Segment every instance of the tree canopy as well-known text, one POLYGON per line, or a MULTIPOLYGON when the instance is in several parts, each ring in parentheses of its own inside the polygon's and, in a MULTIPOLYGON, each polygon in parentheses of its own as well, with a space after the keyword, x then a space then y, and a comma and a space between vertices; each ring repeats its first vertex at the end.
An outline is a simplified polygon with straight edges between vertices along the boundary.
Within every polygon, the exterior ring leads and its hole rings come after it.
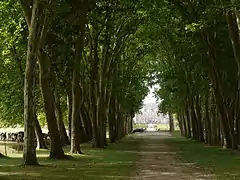
POLYGON ((160 1, 98 0, 84 0, 80 1, 68 0, 55 1, 45 0, 21 0, 17 2, 13 0, 0 1, 0 77, 0 118, 1 124, 6 126, 19 124, 24 126, 24 163, 31 165, 38 164, 34 147, 35 132, 39 142, 43 137, 40 125, 47 124, 50 138, 50 157, 60 159, 69 157, 64 154, 62 147, 71 144, 71 153, 83 153, 79 144, 91 140, 93 148, 104 148, 108 143, 106 135, 108 130, 110 142, 116 142, 132 131, 133 117, 141 109, 144 97, 148 94, 149 86, 157 84, 161 87, 155 92, 161 100, 159 107, 160 113, 176 115, 182 134, 190 138, 212 144, 223 145, 225 139, 227 148, 237 148, 240 142, 239 103, 240 72, 239 15, 239 3, 235 1, 182 1, 168 0, 160 1))

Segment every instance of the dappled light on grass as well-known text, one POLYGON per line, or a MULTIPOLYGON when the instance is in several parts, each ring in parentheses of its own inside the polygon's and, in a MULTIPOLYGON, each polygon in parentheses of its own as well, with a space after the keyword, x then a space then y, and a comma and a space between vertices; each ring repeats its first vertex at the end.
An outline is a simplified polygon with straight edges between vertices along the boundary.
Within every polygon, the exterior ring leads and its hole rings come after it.
POLYGON ((0 172, 0 178, 1 180, 1 176, 7 176, 5 175, 9 176, 13 176, 11 175, 17 176, 15 175, 24 176, 32 176, 37 177, 42 175, 39 173, 34 173, 20 172, 0 172))
MULTIPOLYGON (((137 140, 131 137, 127 137, 122 142, 111 144, 105 149, 91 149, 91 146, 89 144, 83 145, 82 150, 86 153, 82 155, 72 155, 74 159, 68 160, 51 160, 48 158, 49 154, 49 150, 37 150, 38 157, 39 163, 42 165, 38 167, 22 166, 22 153, 12 154, 8 155, 12 158, 4 159, 0 159, 0 179, 4 179, 39 180, 45 179, 58 180, 63 180, 67 179, 69 180, 84 179, 88 180, 96 179, 100 180, 111 179, 124 179, 131 176, 132 171, 134 171, 135 163, 137 160, 140 140, 137 140)), ((65 152, 69 152, 69 148, 65 148, 65 152)))
POLYGON ((113 176, 101 175, 97 177, 93 175, 89 174, 85 176, 89 177, 91 179, 92 178, 96 178, 97 180, 98 177, 102 179, 111 179, 115 180, 120 179, 129 179, 129 176, 120 176, 122 175, 117 176, 113 176))
POLYGON ((177 173, 173 172, 161 172, 162 175, 175 175, 177 173))
POLYGON ((183 166, 192 166, 197 164, 195 163, 176 163, 176 165, 183 166))
POLYGON ((167 142, 174 150, 178 152, 178 158, 185 163, 182 164, 190 163, 189 167, 190 166, 194 165, 193 164, 197 165, 197 168, 203 168, 207 170, 208 171, 215 173, 217 177, 217 179, 240 179, 239 168, 240 170, 240 161, 239 152, 235 152, 231 150, 226 150, 219 147, 212 147, 197 143, 194 141, 189 140, 179 136, 178 134, 174 134, 177 138, 172 139, 168 139, 167 142))

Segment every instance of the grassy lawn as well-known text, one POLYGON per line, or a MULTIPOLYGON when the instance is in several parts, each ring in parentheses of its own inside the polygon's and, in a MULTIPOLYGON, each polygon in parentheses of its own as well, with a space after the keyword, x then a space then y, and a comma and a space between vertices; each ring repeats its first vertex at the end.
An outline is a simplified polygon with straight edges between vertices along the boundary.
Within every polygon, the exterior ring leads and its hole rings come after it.
POLYGON ((138 128, 147 128, 147 124, 134 124, 133 127, 133 129, 138 128))
POLYGON ((44 179, 57 180, 100 180, 111 179, 115 180, 122 179, 128 179, 135 170, 135 163, 138 157, 138 153, 140 143, 140 139, 135 139, 130 136, 120 142, 116 144, 110 144, 107 148, 103 149, 91 149, 90 145, 86 144, 82 148, 85 153, 84 155, 75 155, 73 160, 67 160, 61 161, 48 159, 48 150, 38 150, 38 157, 39 163, 44 166, 36 167, 25 167, 21 165, 22 161, 22 154, 17 154, 15 153, 10 155, 10 158, 6 158, 0 159, 0 180, 40 180, 44 179))
POLYGON ((175 138, 168 139, 167 142, 170 146, 172 146, 174 150, 176 150, 182 162, 183 161, 194 163, 217 175, 217 179, 221 180, 225 180, 240 179, 240 152, 234 152, 229 150, 225 150, 219 147, 210 147, 206 145, 202 144, 180 137, 179 133, 174 133, 175 138))
MULTIPOLYGON (((169 129, 169 124, 168 123, 166 124, 156 124, 157 127, 156 128, 161 130, 162 131, 168 131, 169 129)), ((136 128, 147 128, 147 124, 134 124, 133 128, 135 129, 136 128)), ((176 122, 175 123, 175 129, 178 130, 179 130, 179 128, 176 122)))

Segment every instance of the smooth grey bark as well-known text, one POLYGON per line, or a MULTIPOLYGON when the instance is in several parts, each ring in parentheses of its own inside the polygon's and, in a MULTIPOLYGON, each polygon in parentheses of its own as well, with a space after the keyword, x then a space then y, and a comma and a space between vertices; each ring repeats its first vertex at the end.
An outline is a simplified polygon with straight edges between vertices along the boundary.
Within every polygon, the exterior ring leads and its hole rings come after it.
POLYGON ((37 118, 36 111, 34 114, 35 119, 34 117, 34 125, 35 133, 37 140, 37 149, 48 149, 45 142, 43 132, 42 134, 42 130, 41 127, 37 118))
POLYGON ((59 132, 56 118, 55 113, 55 105, 54 98, 50 84, 50 62, 51 62, 48 56, 43 52, 42 51, 40 57, 39 55, 40 73, 40 81, 43 99, 44 101, 44 106, 47 122, 51 143, 50 144, 50 153, 49 157, 53 159, 65 159, 69 157, 65 155, 63 150, 59 132))
POLYGON ((38 23, 37 17, 38 15, 38 11, 39 5, 37 0, 33 1, 32 9, 31 22, 29 25, 29 31, 28 48, 27 53, 26 68, 25 72, 24 89, 24 142, 23 157, 24 165, 38 165, 38 162, 36 156, 36 150, 34 146, 34 124, 33 126, 34 120, 34 80, 35 76, 36 56, 38 50, 37 41, 38 27, 37 29, 38 23))
POLYGON ((69 93, 67 100, 68 98, 68 133, 69 139, 71 142, 71 125, 72 121, 71 123, 72 119, 72 93, 69 93))
POLYGON ((85 28, 85 14, 83 14, 80 19, 82 20, 80 25, 79 26, 79 36, 76 43, 76 55, 74 59, 73 75, 72 84, 72 112, 71 131, 71 148, 70 152, 73 153, 77 153, 82 154, 80 147, 80 131, 78 126, 80 121, 80 114, 79 112, 82 102, 83 104, 80 89, 80 66, 82 58, 82 54, 84 46, 85 28))
POLYGON ((168 113, 169 119, 169 130, 170 132, 174 132, 175 131, 174 122, 173 116, 170 112, 168 113))
POLYGON ((60 135, 60 138, 63 145, 69 145, 70 143, 67 135, 65 126, 63 120, 63 115, 60 102, 60 99, 57 91, 55 87, 54 91, 55 103, 55 113, 57 121, 59 131, 60 135))

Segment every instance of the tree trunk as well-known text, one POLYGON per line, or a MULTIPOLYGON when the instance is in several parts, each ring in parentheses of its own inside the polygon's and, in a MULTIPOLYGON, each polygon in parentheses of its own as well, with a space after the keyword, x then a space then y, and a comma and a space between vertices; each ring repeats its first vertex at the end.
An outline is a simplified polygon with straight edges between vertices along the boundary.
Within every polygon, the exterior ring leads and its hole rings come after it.
POLYGON ((240 112, 236 109, 239 109, 240 103, 240 92, 238 89, 236 92, 235 108, 235 121, 236 121, 235 125, 236 133, 236 142, 238 146, 240 143, 240 112))
POLYGON ((228 111, 225 98, 224 96, 223 89, 220 79, 219 74, 216 63, 217 58, 216 55, 216 50, 213 43, 214 41, 215 35, 209 35, 207 34, 204 38, 208 45, 208 54, 210 59, 211 67, 210 71, 209 76, 212 81, 214 86, 215 100, 219 114, 220 114, 221 126, 223 130, 225 139, 226 139, 227 148, 231 148, 232 146, 232 133, 230 125, 229 114, 228 116, 228 111))
MULTIPOLYGON (((238 25, 237 20, 236 13, 236 9, 234 10, 230 9, 232 10, 228 10, 226 15, 228 26, 229 36, 232 43, 232 46, 234 54, 235 60, 237 67, 237 80, 236 85, 237 83, 237 89, 236 91, 239 95, 240 89, 240 41, 238 25)), ((238 117, 237 119, 233 117, 232 119, 233 123, 231 124, 232 126, 232 137, 233 135, 232 147, 233 149, 237 149, 238 148, 238 144, 239 134, 236 134, 235 129, 234 131, 235 123, 234 121, 239 121, 238 117)), ((239 108, 240 106, 237 104, 240 104, 239 101, 238 103, 237 101, 236 106, 239 109, 236 109, 236 113, 239 113, 240 109, 239 108)), ((238 101, 240 100, 238 97, 237 99, 238 101)), ((239 124, 239 122, 236 122, 236 124, 239 124)))
POLYGON ((179 115, 182 122, 183 130, 184 134, 183 135, 188 138, 189 138, 188 135, 189 133, 187 129, 187 125, 185 113, 183 112, 184 110, 185 109, 181 110, 180 109, 180 114, 179 115))
POLYGON ((68 104, 68 133, 69 139, 71 142, 71 125, 72 121, 71 123, 72 119, 72 95, 71 91, 68 95, 67 100, 68 102, 67 106, 68 104))
POLYGON ((64 153, 63 149, 62 148, 62 144, 60 138, 59 130, 58 129, 57 122, 55 114, 55 104, 54 100, 53 93, 50 86, 50 60, 44 52, 42 52, 40 58, 39 56, 40 72, 40 79, 42 94, 44 102, 44 107, 46 115, 47 123, 51 142, 50 149, 50 158, 57 159, 63 159, 68 158, 64 153))
POLYGON ((199 134, 198 130, 198 126, 195 112, 193 105, 191 103, 190 113, 191 111, 191 119, 192 133, 192 139, 195 140, 199 140, 198 136, 199 134))
POLYGON ((174 125, 174 121, 173 116, 170 112, 168 113, 169 119, 169 130, 170 132, 174 132, 175 130, 174 125))
POLYGON ((98 27, 94 25, 93 30, 93 41, 92 39, 93 45, 92 49, 93 51, 93 60, 91 64, 91 95, 92 111, 93 115, 91 120, 92 122, 93 128, 92 126, 93 132, 93 137, 92 146, 95 148, 103 148, 104 146, 102 139, 102 123, 100 115, 100 110, 101 106, 100 104, 102 100, 102 80, 102 75, 100 71, 100 63, 101 65, 100 59, 98 56, 98 27))
POLYGON ((83 129, 79 113, 78 115, 74 120, 74 125, 72 122, 72 132, 71 130, 72 135, 71 148, 70 153, 74 153, 83 154, 83 152, 81 151, 80 144, 82 139, 83 141, 83 129), (74 128, 74 132, 73 130, 74 128))
POLYGON ((55 113, 57 121, 59 133, 60 133, 60 138, 63 146, 64 145, 69 145, 70 143, 68 139, 67 132, 66 134, 66 130, 63 120, 63 116, 61 108, 60 99, 58 93, 56 89, 54 89, 55 105, 55 113))
POLYGON ((130 116, 129 129, 128 133, 130 134, 133 130, 133 119, 135 115, 133 111, 131 111, 130 116))
POLYGON ((197 116, 196 120, 197 118, 198 130, 198 137, 199 137, 198 139, 202 142, 204 142, 204 131, 202 118, 201 109, 201 103, 200 96, 196 96, 196 109, 195 107, 197 116))
POLYGON ((87 136, 86 139, 87 137, 86 141, 90 141, 92 138, 92 128, 91 121, 89 116, 89 112, 87 112, 87 110, 85 106, 86 105, 83 105, 81 110, 83 125, 85 129, 86 135, 87 136))
POLYGON ((42 132, 41 127, 37 118, 37 116, 35 112, 34 114, 34 118, 35 116, 34 121, 35 119, 34 124, 35 133, 37 140, 37 148, 40 149, 48 149, 45 142, 43 133, 42 132))
POLYGON ((206 142, 206 143, 212 145, 212 137, 213 133, 212 132, 211 121, 209 113, 209 96, 208 93, 205 97, 205 125, 206 123, 205 127, 205 131, 206 137, 205 136, 206 142))
POLYGON ((116 141, 115 132, 115 128, 114 124, 115 118, 115 110, 113 109, 116 109, 112 106, 111 106, 109 114, 109 118, 107 119, 109 119, 108 123, 109 137, 111 143, 114 143, 116 141))
POLYGON ((217 109, 216 104, 214 92, 211 92, 210 95, 210 117, 211 121, 212 137, 212 144, 215 145, 221 145, 220 132, 220 120, 217 115, 220 113, 217 113, 217 109))
POLYGON ((27 56, 25 73, 24 94, 24 146, 23 155, 24 165, 38 165, 38 164, 36 156, 36 150, 34 144, 34 111, 34 82, 35 74, 36 58, 36 54, 38 50, 37 45, 37 29, 38 23, 37 19, 38 13, 38 3, 37 0, 33 1, 32 11, 31 22, 29 30, 28 48, 27 52, 27 56))
POLYGON ((101 140, 100 139, 102 146, 103 144, 103 147, 107 145, 106 132, 106 127, 108 112, 108 104, 106 88, 105 82, 106 81, 102 80, 102 92, 100 100, 100 104, 99 117, 99 124, 101 140))
POLYGON ((85 28, 85 14, 82 14, 81 18, 81 23, 79 27, 79 31, 80 33, 76 43, 76 55, 74 59, 73 75, 72 84, 72 114, 71 133, 71 148, 70 152, 73 153, 77 153, 82 154, 81 150, 80 149, 80 136, 79 132, 77 132, 79 127, 78 126, 80 121, 79 114, 80 109, 82 104, 83 104, 83 100, 81 96, 80 85, 79 86, 80 80, 80 67, 82 59, 82 54, 84 46, 85 28))
POLYGON ((191 138, 193 133, 192 134, 191 121, 190 114, 188 106, 188 104, 185 109, 186 113, 186 122, 187 126, 188 138, 191 138))
POLYGON ((185 136, 185 134, 183 126, 183 121, 179 112, 177 114, 177 119, 180 131, 181 135, 181 136, 185 136))

